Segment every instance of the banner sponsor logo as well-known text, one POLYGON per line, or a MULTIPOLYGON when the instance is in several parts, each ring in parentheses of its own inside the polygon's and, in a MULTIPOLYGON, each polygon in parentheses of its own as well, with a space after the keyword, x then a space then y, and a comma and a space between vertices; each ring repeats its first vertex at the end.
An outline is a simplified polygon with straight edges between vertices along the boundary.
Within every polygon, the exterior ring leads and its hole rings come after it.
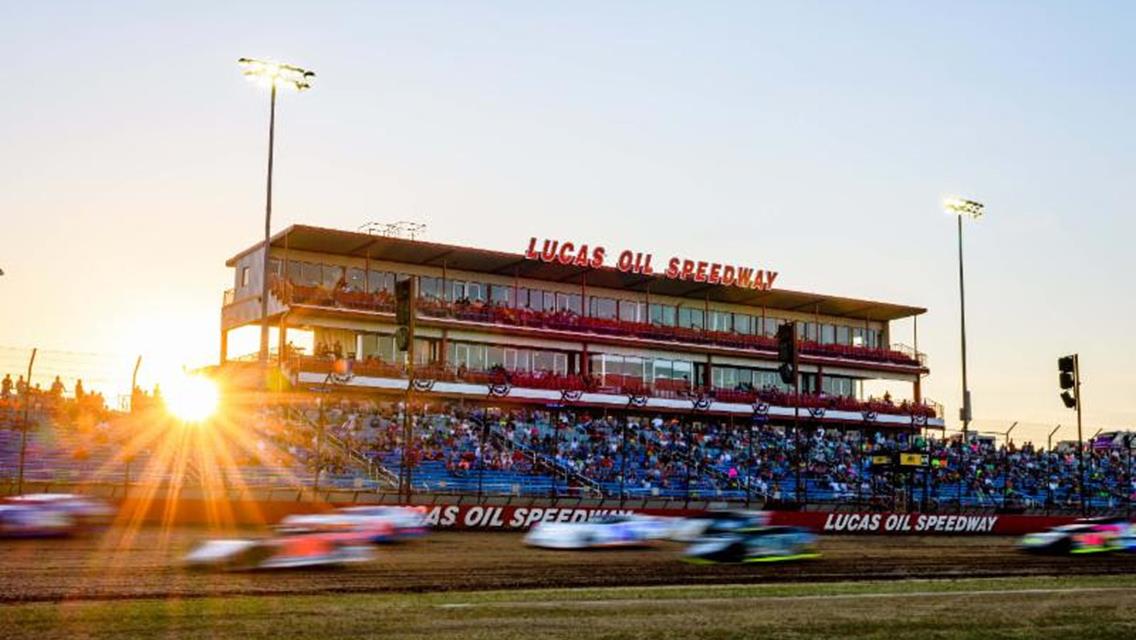
POLYGON ((868 533, 994 533, 1000 516, 939 515, 917 514, 855 514, 832 513, 827 515, 822 528, 823 532, 868 533))
MULTIPOLYGON (((778 272, 744 266, 693 260, 680 257, 672 257, 667 261, 665 270, 657 271, 652 263, 653 255, 649 253, 624 250, 618 254, 613 267, 621 272, 648 275, 660 275, 669 279, 735 286, 745 289, 770 290, 778 276, 778 272)), ((545 262, 594 268, 604 267, 609 254, 605 247, 532 237, 524 254, 525 259, 545 262)))

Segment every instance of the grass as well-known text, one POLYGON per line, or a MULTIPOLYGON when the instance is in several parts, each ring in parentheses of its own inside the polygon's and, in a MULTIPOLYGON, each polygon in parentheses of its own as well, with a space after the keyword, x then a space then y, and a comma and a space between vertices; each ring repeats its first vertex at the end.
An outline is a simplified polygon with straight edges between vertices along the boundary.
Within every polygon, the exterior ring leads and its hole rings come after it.
POLYGON ((92 601, 0 605, 0 638, 123 637, 358 638, 579 638, 809 638, 813 637, 866 638, 1130 638, 1136 635, 1136 576, 1088 576, 940 581, 605 588, 417 594, 250 596, 156 600, 92 601))

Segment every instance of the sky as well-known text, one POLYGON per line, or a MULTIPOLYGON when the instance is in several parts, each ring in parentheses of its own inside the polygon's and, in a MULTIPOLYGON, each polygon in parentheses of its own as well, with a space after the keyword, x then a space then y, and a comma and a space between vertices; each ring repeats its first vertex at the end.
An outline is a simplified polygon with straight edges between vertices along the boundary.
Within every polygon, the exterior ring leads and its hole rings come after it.
MULTIPOLYGON (((978 426, 993 429, 1021 420, 1023 437, 1043 440, 1049 424, 1074 422, 1057 395, 1056 357, 1081 353, 1086 428, 1136 426, 1136 353, 1132 201, 1136 203, 1136 83, 1136 4, 1120 2, 795 2, 534 2, 0 3, 0 46, 6 87, 0 108, 0 364, 14 371, 24 350, 37 345, 74 369, 90 358, 126 363, 143 354, 143 372, 217 360, 221 293, 233 283, 223 261, 258 240, 262 227, 268 95, 239 75, 238 56, 268 57, 313 69, 313 90, 280 97, 273 229, 299 223, 351 229, 372 221, 412 220, 427 223, 426 239, 520 252, 533 235, 774 268, 782 288, 921 305, 930 311, 919 319, 919 349, 930 354, 924 392, 956 416, 960 395, 956 222, 939 208, 942 196, 956 194, 983 201, 988 215, 965 226, 970 384, 978 426)), ((895 323, 892 341, 911 344, 911 322, 895 323)))

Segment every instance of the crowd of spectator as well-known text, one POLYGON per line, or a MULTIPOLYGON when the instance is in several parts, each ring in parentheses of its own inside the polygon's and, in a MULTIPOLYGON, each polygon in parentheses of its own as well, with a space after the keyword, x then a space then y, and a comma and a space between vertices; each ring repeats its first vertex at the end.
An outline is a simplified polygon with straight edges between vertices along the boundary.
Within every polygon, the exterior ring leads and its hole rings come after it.
MULTIPOLYGON (((1078 450, 1046 451, 1031 444, 996 443, 991 439, 935 438, 907 429, 841 429, 810 425, 795 433, 790 427, 734 424, 710 418, 692 422, 662 415, 627 419, 569 410, 463 410, 455 406, 431 407, 427 415, 413 415, 413 438, 405 458, 412 467, 424 461, 443 461, 452 475, 504 470, 559 475, 581 489, 612 495, 686 495, 746 497, 776 502, 810 501, 884 503, 905 499, 936 505, 996 506, 1008 508, 1059 508, 1079 505, 1082 477, 1078 450), (926 455, 926 467, 914 469, 897 464, 899 452, 926 455)), ((402 431, 399 404, 350 400, 328 409, 328 431, 351 449, 375 460, 402 461, 402 431)), ((1096 507, 1122 508, 1136 499, 1136 478, 1131 450, 1085 448, 1085 493, 1096 507)))

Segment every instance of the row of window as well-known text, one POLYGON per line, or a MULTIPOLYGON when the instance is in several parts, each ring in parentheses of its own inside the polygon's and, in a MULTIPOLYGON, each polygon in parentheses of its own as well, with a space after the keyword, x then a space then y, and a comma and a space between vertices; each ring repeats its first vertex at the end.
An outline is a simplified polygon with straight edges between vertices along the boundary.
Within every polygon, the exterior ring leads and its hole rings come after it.
MULTIPOLYGON (((778 327, 787 320, 781 318, 714 310, 706 311, 704 307, 641 302, 594 296, 587 296, 588 316, 598 318, 748 335, 775 336, 778 327)), ((446 302, 464 301, 490 303, 545 312, 566 311, 583 314, 583 296, 530 288, 425 276, 419 276, 419 292, 423 299, 446 302)), ((393 291, 395 282, 410 277, 404 274, 295 261, 287 261, 288 278, 297 285, 328 287, 345 286, 349 290, 366 292, 393 291)), ((872 348, 882 348, 880 331, 863 326, 797 321, 799 339, 821 343, 872 348)), ((280 262, 273 258, 270 262, 270 272, 279 274, 280 262)))
MULTIPOLYGON (((579 354, 556 351, 462 342, 448 342, 445 361, 456 368, 463 367, 473 371, 486 371, 498 366, 515 371, 552 372, 564 375, 580 371, 579 354)), ((640 379, 648 384, 662 380, 684 382, 688 388, 700 382, 704 367, 691 361, 600 353, 589 355, 588 361, 590 374, 603 382, 615 377, 640 379)), ((717 388, 732 389, 751 389, 774 388, 790 392, 791 386, 783 384, 777 371, 742 367, 715 365, 711 369, 711 385, 717 388)), ((396 348, 393 335, 359 334, 359 358, 375 357, 389 363, 400 361, 406 356, 396 348)), ((856 397, 862 392, 860 380, 839 376, 824 376, 820 389, 831 395, 856 397)), ((416 339, 416 364, 423 365, 439 360, 440 340, 416 339)), ((816 391, 816 374, 802 374, 802 390, 816 391)))

